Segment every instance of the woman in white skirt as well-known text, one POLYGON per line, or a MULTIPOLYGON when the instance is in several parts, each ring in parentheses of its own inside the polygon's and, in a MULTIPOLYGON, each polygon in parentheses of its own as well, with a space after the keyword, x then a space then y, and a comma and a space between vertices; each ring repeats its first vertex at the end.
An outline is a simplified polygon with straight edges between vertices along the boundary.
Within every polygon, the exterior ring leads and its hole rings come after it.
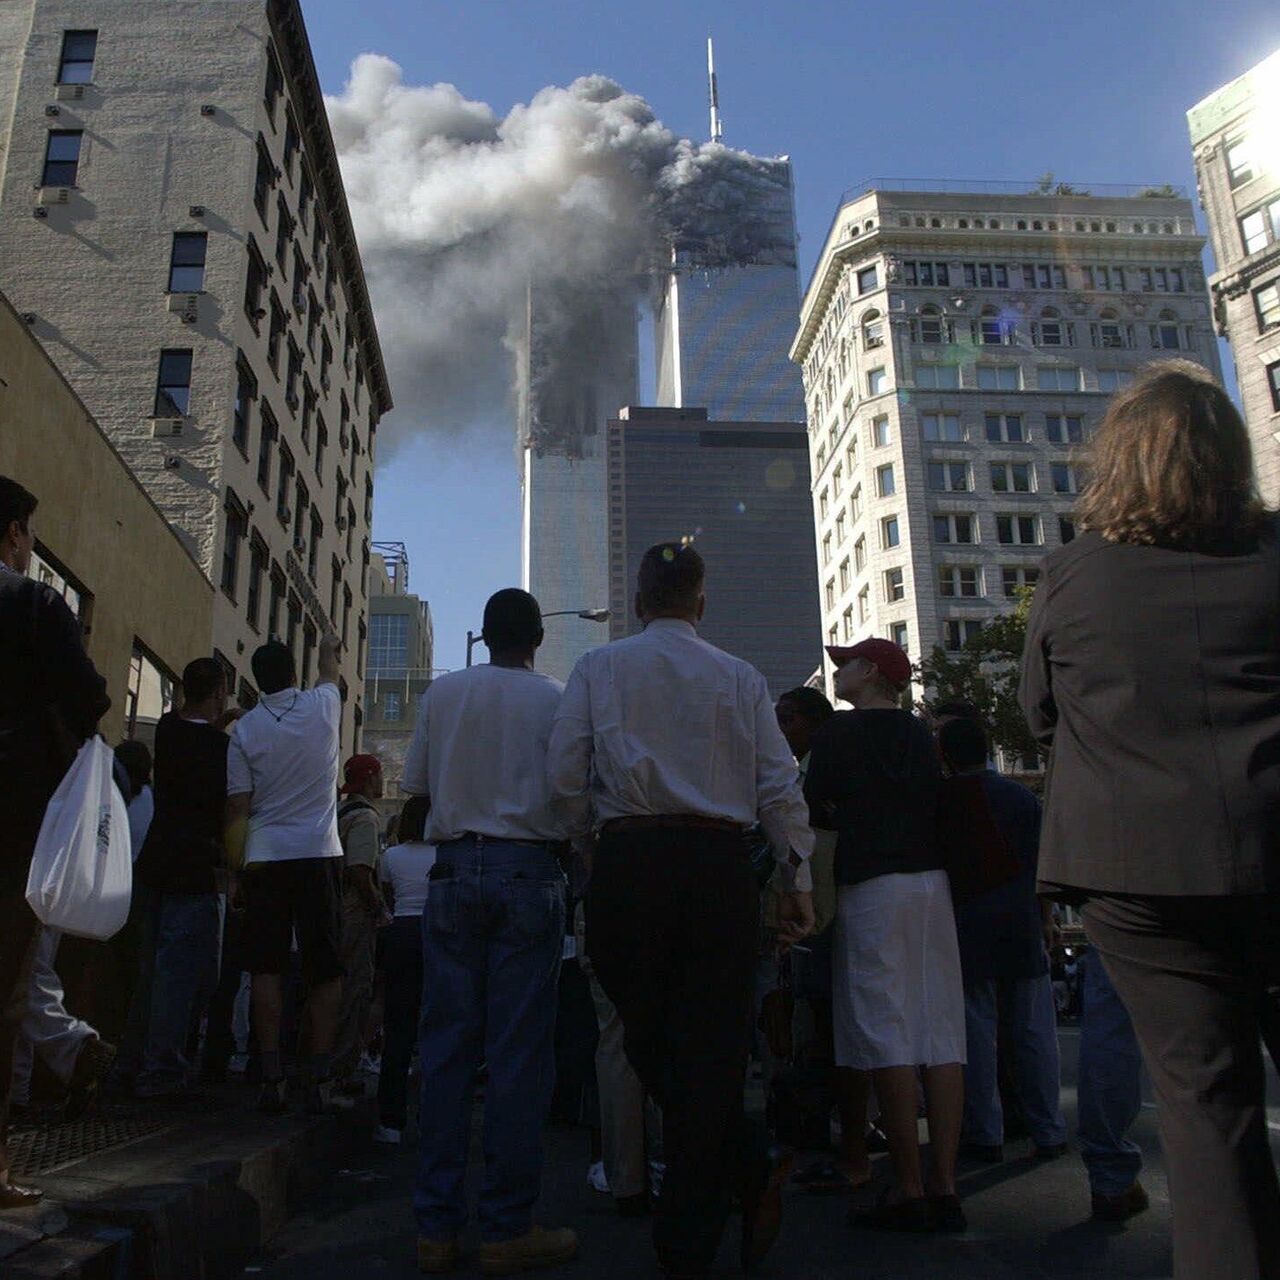
POLYGON ((836 666, 835 693, 856 708, 831 718, 814 740, 806 786, 814 826, 838 832, 835 867, 838 905, 834 981, 836 1059, 840 1067, 871 1074, 889 1147, 894 1182, 875 1208, 850 1217, 868 1226, 908 1231, 964 1231, 966 1224, 955 1187, 955 1168, 963 1113, 965 1044, 963 985, 949 883, 939 852, 936 828, 941 772, 932 737, 921 721, 898 705, 912 672, 905 651, 887 640, 870 639, 853 646, 827 649, 836 666), (917 1070, 922 1068, 932 1161, 927 1183, 922 1171, 917 1125, 917 1070))

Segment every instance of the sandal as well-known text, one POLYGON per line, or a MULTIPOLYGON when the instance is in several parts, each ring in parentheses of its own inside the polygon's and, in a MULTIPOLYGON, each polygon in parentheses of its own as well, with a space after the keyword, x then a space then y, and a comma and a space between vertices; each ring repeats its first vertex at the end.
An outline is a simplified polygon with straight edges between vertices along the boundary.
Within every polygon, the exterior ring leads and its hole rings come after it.
POLYGON ((891 1188, 885 1187, 875 1207, 867 1209, 850 1208, 846 1218, 847 1225, 860 1228, 922 1234, 937 1231, 937 1222, 934 1206, 926 1196, 890 1203, 891 1188))
POLYGON ((44 1192, 38 1189, 24 1187, 14 1183, 6 1183, 0 1186, 0 1210, 24 1208, 33 1206, 42 1200, 44 1192))
POLYGON ((853 1189, 851 1180, 835 1162, 829 1159, 818 1161, 796 1174, 793 1180, 794 1184, 804 1192, 811 1195, 835 1195, 849 1192, 853 1189))

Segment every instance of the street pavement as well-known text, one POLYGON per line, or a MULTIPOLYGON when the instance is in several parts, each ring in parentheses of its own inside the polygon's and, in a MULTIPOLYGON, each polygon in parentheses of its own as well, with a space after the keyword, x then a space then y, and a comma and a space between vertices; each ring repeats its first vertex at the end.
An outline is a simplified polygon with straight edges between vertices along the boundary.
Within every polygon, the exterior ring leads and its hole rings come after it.
MULTIPOLYGON (((1002 1166, 962 1166, 961 1189, 971 1226, 963 1237, 907 1237, 853 1230, 844 1224, 844 1202, 789 1192, 782 1238, 757 1274, 763 1278, 895 1280, 1096 1280, 1106 1277, 1163 1278, 1172 1275, 1168 1191, 1158 1147, 1153 1107, 1145 1106, 1133 1135, 1147 1158, 1141 1180, 1151 1195, 1152 1209, 1120 1228, 1090 1222, 1087 1180, 1075 1144, 1068 1155, 1047 1163, 1033 1158, 1029 1142, 1009 1144, 1002 1166)), ((360 1158, 305 1204, 268 1249, 246 1269, 257 1280, 403 1280, 415 1275, 411 1193, 414 1159, 412 1151, 389 1151, 370 1145, 360 1158)), ((647 1222, 620 1220, 609 1201, 587 1187, 588 1137, 584 1129, 550 1129, 547 1136, 548 1162, 538 1219, 548 1225, 573 1225, 582 1239, 581 1255, 575 1263, 543 1273, 551 1277, 607 1277, 618 1280, 656 1276, 647 1222)), ((1074 1136, 1077 1030, 1062 1030, 1064 1106, 1074 1136)), ((736 1218, 727 1233, 716 1275, 736 1274, 736 1218)), ((1273 1149, 1280 1153, 1280 1109, 1272 1108, 1273 1149)), ((455 1274, 466 1280, 478 1273, 466 1264, 455 1274)), ((1272 1101, 1280 1101, 1280 1091, 1271 1077, 1272 1101)))

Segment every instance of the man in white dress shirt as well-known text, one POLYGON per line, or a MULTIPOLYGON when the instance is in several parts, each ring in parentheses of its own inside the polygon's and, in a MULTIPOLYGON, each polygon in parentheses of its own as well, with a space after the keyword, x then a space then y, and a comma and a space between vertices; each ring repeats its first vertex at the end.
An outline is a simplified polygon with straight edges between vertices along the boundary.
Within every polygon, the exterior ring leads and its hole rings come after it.
POLYGON ((423 915, 424 990, 421 1011, 420 1161, 414 1201, 419 1232, 418 1265, 423 1272, 446 1272, 459 1262, 459 1239, 467 1219, 465 1180, 476 1075, 483 1061, 488 1065, 484 1126, 485 1172, 479 1196, 480 1270, 489 1275, 559 1264, 576 1254, 577 1238, 570 1229, 544 1230, 531 1222, 543 1165, 542 1130, 549 1111, 555 1075, 554 1041, 557 989, 565 929, 565 879, 557 856, 565 841, 564 826, 550 810, 546 770, 547 743, 562 690, 560 683, 534 670, 534 656, 543 636, 540 608, 532 595, 513 588, 497 592, 486 605, 482 632, 491 663, 446 674, 424 692, 401 783, 403 791, 431 798, 425 839, 438 847, 423 915))
POLYGON ((585 654, 572 673, 556 718, 548 756, 552 801, 579 841, 599 831, 587 912, 587 948, 602 986, 622 1015, 628 1059, 663 1110, 666 1170, 654 1233, 659 1260, 669 1276, 705 1276, 715 1256, 733 1190, 743 1196, 743 1264, 758 1262, 778 1233, 782 1170, 771 1165, 743 1114, 743 1097, 759 920, 759 896, 742 833, 759 819, 784 870, 783 944, 805 936, 813 923, 808 864, 813 839, 793 757, 779 729, 766 681, 754 668, 699 639, 695 628, 705 608, 703 560, 690 545, 665 542, 648 550, 640 568, 636 609, 645 631, 585 654))

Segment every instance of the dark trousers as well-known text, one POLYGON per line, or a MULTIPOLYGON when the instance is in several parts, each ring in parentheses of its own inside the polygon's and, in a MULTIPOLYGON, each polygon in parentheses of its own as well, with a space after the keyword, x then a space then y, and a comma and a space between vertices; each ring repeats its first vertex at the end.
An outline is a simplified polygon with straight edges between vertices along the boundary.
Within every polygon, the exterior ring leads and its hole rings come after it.
POLYGON ((31 965, 39 923, 26 901, 24 886, 0 888, 0 1143, 6 1134, 12 1087, 14 1045, 29 1001, 31 965))
POLYGON ((1082 910, 1086 930, 1129 1012, 1158 1098, 1161 1133, 1168 1166, 1177 1280, 1277 1280, 1280 1276, 1280 1186, 1269 1148, 1265 1106, 1265 1081, 1260 1039, 1263 996, 1280 975, 1280 894, 1245 897, 1203 898, 1103 897, 1091 899, 1082 910))
POLYGON ((422 916, 398 916, 383 934, 383 963, 385 978, 384 1016, 384 1041, 378 1092, 380 1123, 386 1127, 402 1130, 407 1126, 407 1084, 414 1045, 417 1039, 423 976, 422 916))
POLYGON ((731 833, 689 828, 605 832, 599 842, 587 904, 587 950, 600 983, 623 1019, 625 1053, 641 1082, 663 1110, 666 1170, 653 1233, 660 1259, 669 1269, 704 1270, 713 1262, 727 1217, 731 1191, 749 1191, 764 1173, 763 1135, 747 1123, 743 1107, 758 930, 759 896, 742 840, 731 833))

